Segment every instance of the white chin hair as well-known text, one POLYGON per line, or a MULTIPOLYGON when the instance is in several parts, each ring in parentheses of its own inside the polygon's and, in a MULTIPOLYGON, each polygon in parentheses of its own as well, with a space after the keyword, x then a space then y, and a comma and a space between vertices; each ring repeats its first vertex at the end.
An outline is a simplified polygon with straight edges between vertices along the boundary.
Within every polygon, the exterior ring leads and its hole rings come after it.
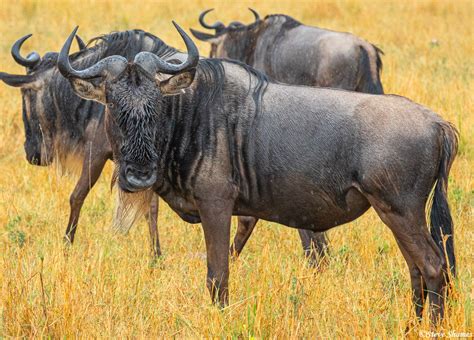
POLYGON ((116 185, 116 203, 114 209, 112 228, 111 228, 114 233, 127 234, 137 220, 142 216, 149 212, 151 199, 154 192, 150 189, 135 193, 131 193, 125 192, 116 185))

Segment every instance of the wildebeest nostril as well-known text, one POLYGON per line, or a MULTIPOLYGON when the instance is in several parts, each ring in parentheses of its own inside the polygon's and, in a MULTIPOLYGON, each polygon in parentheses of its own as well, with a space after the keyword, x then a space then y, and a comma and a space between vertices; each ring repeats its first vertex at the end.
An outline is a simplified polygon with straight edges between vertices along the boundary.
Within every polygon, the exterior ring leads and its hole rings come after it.
POLYGON ((151 169, 139 169, 131 165, 127 165, 125 169, 125 178, 130 186, 137 189, 150 187, 156 180, 156 167, 152 167, 151 169))

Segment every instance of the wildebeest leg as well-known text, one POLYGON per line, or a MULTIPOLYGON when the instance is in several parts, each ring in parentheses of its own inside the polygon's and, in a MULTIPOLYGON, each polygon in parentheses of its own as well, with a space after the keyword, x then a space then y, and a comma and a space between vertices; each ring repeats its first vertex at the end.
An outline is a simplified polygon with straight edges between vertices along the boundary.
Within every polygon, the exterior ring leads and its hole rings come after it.
POLYGON ((431 236, 426 225, 425 210, 424 204, 420 205, 415 208, 411 207, 410 211, 404 211, 403 215, 393 211, 389 205, 381 204, 372 198, 369 198, 369 201, 383 221, 390 227, 400 245, 419 270, 426 284, 430 302, 430 313, 433 324, 435 324, 443 318, 444 310, 444 299, 446 295, 446 279, 443 272, 446 268, 446 261, 431 236))
POLYGON ((233 201, 223 200, 198 202, 198 207, 204 233, 207 253, 207 279, 206 283, 210 293, 212 301, 223 307, 228 305, 228 288, 229 266, 229 256, 230 228, 233 204, 233 201))
POLYGON ((238 221, 238 225, 235 237, 232 246, 231 244, 230 252, 232 256, 238 257, 252 233, 255 226, 258 220, 257 218, 248 216, 239 216, 238 221))
POLYGON ((161 256, 161 251, 159 239, 159 234, 157 226, 157 222, 159 205, 159 200, 157 194, 152 194, 150 202, 150 207, 149 212, 145 215, 148 222, 150 238, 151 246, 152 253, 155 258, 161 256))
POLYGON ((65 234, 64 239, 66 243, 73 243, 76 230, 78 223, 81 208, 90 190, 95 184, 99 177, 108 158, 108 155, 96 155, 88 157, 86 151, 86 155, 84 158, 81 174, 79 179, 70 197, 70 215, 69 220, 65 234))
POLYGON ((316 267, 321 259, 327 254, 328 244, 327 238, 325 232, 313 232, 308 230, 302 229, 298 229, 299 234, 303 248, 305 256, 308 260, 311 267, 316 267))
POLYGON ((415 309, 416 316, 418 320, 421 320, 425 299, 426 285, 424 281, 420 270, 413 261, 408 253, 404 248, 400 242, 396 239, 398 245, 407 263, 409 269, 411 281, 412 291, 412 298, 415 309))

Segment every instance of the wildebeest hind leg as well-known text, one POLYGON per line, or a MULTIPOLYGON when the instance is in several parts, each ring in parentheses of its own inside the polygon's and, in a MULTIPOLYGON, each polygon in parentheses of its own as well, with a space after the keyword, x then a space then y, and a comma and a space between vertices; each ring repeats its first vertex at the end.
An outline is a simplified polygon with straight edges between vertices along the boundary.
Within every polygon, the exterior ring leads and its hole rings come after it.
POLYGON ((248 216, 239 216, 238 221, 238 225, 236 233, 234 239, 232 246, 231 244, 230 253, 231 255, 237 257, 239 256, 249 238, 252 233, 255 226, 258 220, 257 218, 248 216))
POLYGON ((426 290, 426 284, 423 279, 421 272, 412 259, 401 243, 396 239, 398 245, 407 263, 409 269, 411 281, 412 291, 412 298, 416 316, 418 320, 421 320, 425 300, 427 291, 426 290))
POLYGON ((159 200, 157 194, 152 194, 150 202, 150 207, 149 211, 146 215, 147 222, 148 222, 150 238, 151 246, 152 253, 155 258, 161 256, 161 249, 159 239, 159 234, 157 224, 158 213, 159 207, 159 200))
POLYGON ((324 258, 325 255, 327 255, 328 245, 326 234, 323 232, 313 232, 308 230, 302 229, 298 229, 299 234, 305 255, 311 267, 317 267, 320 260, 324 258))
MULTIPOLYGON (((406 209, 403 214, 393 211, 390 206, 382 203, 373 198, 369 198, 369 201, 385 224, 391 229, 400 246, 413 263, 420 271, 427 288, 430 302, 430 311, 432 323, 435 324, 442 319, 444 312, 444 302, 447 286, 444 271, 446 267, 446 261, 429 233, 426 222, 424 204, 412 204, 413 200, 408 199, 404 200, 406 209)), ((414 272, 415 280, 417 280, 417 276, 414 272)))
POLYGON ((94 155, 93 157, 89 157, 86 155, 84 159, 81 174, 79 179, 70 197, 70 216, 64 238, 65 242, 72 244, 74 240, 75 233, 77 228, 80 212, 85 199, 87 196, 90 190, 96 183, 108 158, 106 155, 94 155))

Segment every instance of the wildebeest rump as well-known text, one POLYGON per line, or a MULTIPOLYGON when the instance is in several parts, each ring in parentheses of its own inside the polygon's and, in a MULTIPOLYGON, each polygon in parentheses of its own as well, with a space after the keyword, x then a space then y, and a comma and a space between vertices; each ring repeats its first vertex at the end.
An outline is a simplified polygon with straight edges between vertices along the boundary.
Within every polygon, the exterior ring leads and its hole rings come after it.
POLYGON ((232 22, 226 27, 220 21, 211 25, 205 23, 204 16, 213 9, 202 12, 198 19, 203 27, 216 30, 214 35, 190 29, 196 38, 211 43, 210 57, 229 58, 241 61, 262 71, 274 80, 289 84, 339 88, 354 91, 377 94, 383 94, 383 88, 380 78, 380 74, 382 67, 381 50, 374 45, 350 33, 338 32, 311 26, 306 26, 289 16, 280 14, 268 15, 262 20, 254 10, 250 9, 255 16, 255 21, 249 25, 245 25, 239 22, 232 22))
POLYGON ((425 293, 429 296, 433 321, 442 317, 449 270, 455 275, 455 262, 452 221, 447 200, 448 173, 457 151, 457 132, 451 125, 429 109, 400 96, 380 96, 340 90, 285 85, 269 82, 262 73, 240 62, 212 59, 199 60, 197 48, 187 34, 175 24, 188 49, 188 58, 181 65, 171 64, 150 53, 140 52, 131 63, 119 56, 108 57, 85 70, 77 71, 69 63, 68 52, 76 31, 71 34, 60 52, 58 67, 81 96, 106 104, 106 127, 119 168, 119 185, 123 190, 134 192, 151 188, 184 218, 199 218, 202 222, 207 252, 207 283, 212 299, 223 305, 228 304, 228 295, 230 219, 232 215, 253 216, 292 227, 323 231, 356 219, 372 206, 383 221, 392 231, 409 267, 417 316, 421 316, 425 293), (431 236, 427 225, 425 209, 433 187, 434 191, 431 212, 431 236))

